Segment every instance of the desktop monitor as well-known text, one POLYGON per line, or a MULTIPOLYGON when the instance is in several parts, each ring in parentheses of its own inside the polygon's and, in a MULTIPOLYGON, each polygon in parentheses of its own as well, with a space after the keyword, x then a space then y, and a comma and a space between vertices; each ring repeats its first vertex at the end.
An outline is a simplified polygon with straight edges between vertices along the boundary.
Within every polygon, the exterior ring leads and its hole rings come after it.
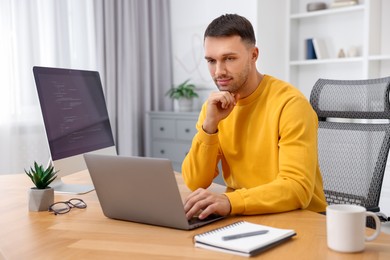
POLYGON ((57 179, 50 185, 57 192, 80 194, 86 193, 94 189, 93 185, 86 185, 65 183, 62 178, 68 175, 87 169, 83 156, 84 153, 110 154, 116 155, 116 150, 112 133, 99 73, 94 71, 41 67, 33 67, 33 71, 48 142, 51 158, 49 162, 53 164, 57 172, 57 179))

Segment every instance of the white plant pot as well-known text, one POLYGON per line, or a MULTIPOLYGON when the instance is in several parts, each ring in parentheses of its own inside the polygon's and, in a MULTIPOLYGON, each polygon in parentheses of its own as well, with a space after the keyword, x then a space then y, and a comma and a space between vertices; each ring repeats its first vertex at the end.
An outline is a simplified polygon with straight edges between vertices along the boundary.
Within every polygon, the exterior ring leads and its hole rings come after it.
POLYGON ((47 211, 50 205, 54 203, 54 190, 53 188, 39 189, 35 188, 31 188, 29 191, 29 210, 32 211, 47 211))
POLYGON ((179 100, 178 98, 178 102, 179 112, 191 112, 193 107, 193 99, 181 98, 179 100))

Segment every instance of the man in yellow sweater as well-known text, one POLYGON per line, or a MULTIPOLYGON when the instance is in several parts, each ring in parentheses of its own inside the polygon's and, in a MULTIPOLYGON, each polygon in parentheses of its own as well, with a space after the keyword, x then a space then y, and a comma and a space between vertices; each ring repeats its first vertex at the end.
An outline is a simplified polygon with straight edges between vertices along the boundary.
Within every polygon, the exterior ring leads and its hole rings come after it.
POLYGON ((306 209, 318 212, 325 211, 326 204, 317 155, 317 135, 318 119, 309 102, 298 90, 291 85, 268 75, 263 75, 256 70, 256 62, 259 54, 252 25, 246 18, 233 14, 225 14, 212 21, 205 31, 204 40, 205 57, 211 75, 219 91, 210 94, 202 109, 196 126, 198 131, 193 139, 191 148, 182 165, 182 172, 186 185, 193 191, 186 200, 184 208, 188 219, 200 212, 199 217, 201 220, 214 212, 220 215, 237 214, 254 214, 273 213, 301 209, 306 209), (219 173, 218 164, 221 160, 222 172, 226 185, 234 190, 220 195, 206 190, 219 173))

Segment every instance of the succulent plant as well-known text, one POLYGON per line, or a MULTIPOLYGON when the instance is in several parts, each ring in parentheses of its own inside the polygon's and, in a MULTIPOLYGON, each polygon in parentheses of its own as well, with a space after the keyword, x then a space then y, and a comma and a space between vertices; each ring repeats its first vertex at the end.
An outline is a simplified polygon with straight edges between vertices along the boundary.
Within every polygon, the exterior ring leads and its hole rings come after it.
POLYGON ((34 169, 30 166, 30 171, 24 170, 25 172, 30 178, 35 185, 37 189, 45 189, 49 187, 49 186, 56 177, 57 171, 54 171, 54 167, 53 165, 49 165, 45 170, 42 165, 38 165, 35 161, 34 163, 34 169))

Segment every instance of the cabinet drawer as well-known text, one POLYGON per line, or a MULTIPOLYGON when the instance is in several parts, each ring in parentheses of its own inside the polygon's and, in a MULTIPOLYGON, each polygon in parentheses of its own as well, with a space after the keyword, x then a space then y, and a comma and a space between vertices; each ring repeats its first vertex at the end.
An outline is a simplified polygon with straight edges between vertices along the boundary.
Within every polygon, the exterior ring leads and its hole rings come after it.
POLYGON ((169 119, 153 119, 151 125, 152 138, 165 138, 174 139, 175 137, 175 120, 169 119))
POLYGON ((179 120, 176 122, 177 126, 177 131, 176 135, 177 139, 182 140, 187 140, 191 141, 196 132, 196 126, 195 128, 196 122, 193 120, 179 120))
POLYGON ((190 143, 180 143, 158 142, 153 142, 152 146, 152 157, 162 158, 166 158, 169 159, 174 162, 179 162, 181 163, 188 152, 190 148, 190 143))

